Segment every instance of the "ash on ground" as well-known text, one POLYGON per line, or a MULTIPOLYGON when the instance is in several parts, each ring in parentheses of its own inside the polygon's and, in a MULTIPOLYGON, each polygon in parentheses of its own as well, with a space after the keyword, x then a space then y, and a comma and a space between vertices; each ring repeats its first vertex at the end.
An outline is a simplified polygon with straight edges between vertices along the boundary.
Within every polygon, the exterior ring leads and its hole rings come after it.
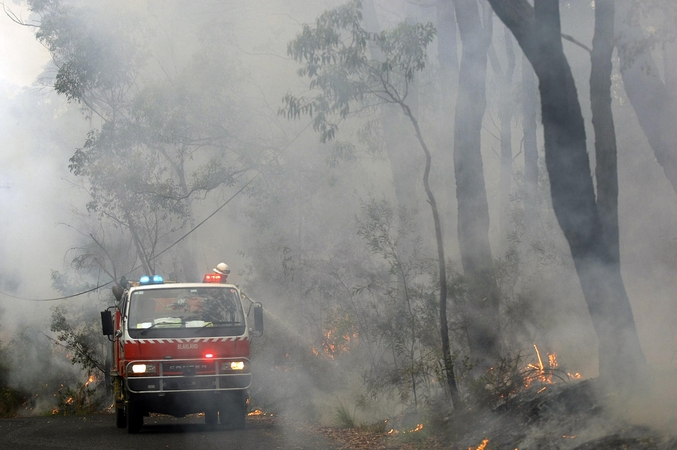
POLYGON ((530 388, 493 411, 483 413, 470 411, 449 419, 447 442, 454 442, 452 449, 489 450, 501 449, 512 450, 546 449, 577 450, 657 449, 662 450, 677 449, 677 416, 674 408, 668 412, 652 411, 658 419, 653 424, 649 415, 637 412, 652 410, 651 399, 655 394, 643 393, 622 399, 611 392, 606 391, 597 378, 583 381, 535 386, 530 388))

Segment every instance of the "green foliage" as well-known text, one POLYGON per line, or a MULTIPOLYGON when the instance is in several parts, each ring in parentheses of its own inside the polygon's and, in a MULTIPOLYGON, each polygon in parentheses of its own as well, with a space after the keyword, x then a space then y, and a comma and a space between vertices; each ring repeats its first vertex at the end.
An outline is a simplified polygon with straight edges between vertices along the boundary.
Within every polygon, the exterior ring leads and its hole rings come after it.
POLYGON ((67 317, 68 312, 64 306, 57 306, 52 309, 51 331, 56 333, 58 341, 71 352, 71 360, 72 364, 78 364, 89 374, 93 369, 103 374, 105 373, 105 356, 103 352, 102 338, 99 326, 99 321, 93 320, 93 316, 97 316, 89 309, 83 314, 69 320, 67 317))
POLYGON ((317 19, 314 27, 305 24, 302 31, 288 46, 288 54, 303 65, 298 72, 300 77, 306 77, 310 80, 309 87, 317 93, 314 97, 297 97, 288 93, 283 99, 284 107, 279 110, 280 114, 289 119, 296 119, 306 115, 313 118, 313 127, 323 143, 334 139, 340 122, 352 114, 361 113, 383 103, 403 104, 407 97, 410 84, 416 72, 423 70, 427 61, 426 47, 433 41, 436 32, 432 24, 402 24, 378 34, 368 32, 362 28, 361 0, 355 0, 326 12, 317 19))
POLYGON ((396 221, 393 208, 386 201, 372 201, 363 205, 362 214, 358 220, 358 233, 372 253, 381 257, 387 271, 370 279, 369 283, 356 289, 355 293, 362 299, 355 303, 362 307, 354 314, 366 318, 366 327, 361 332, 361 336, 369 336, 374 346, 382 351, 371 363, 371 369, 363 375, 368 388, 373 396, 380 396, 394 389, 400 402, 416 408, 421 401, 435 395, 440 386, 444 386, 444 379, 440 365, 441 357, 439 330, 437 326, 439 311, 433 282, 435 265, 434 261, 421 256, 421 239, 414 234, 415 228, 406 211, 401 210, 396 221))
POLYGON ((5 418, 14 417, 25 400, 25 396, 26 394, 9 386, 0 385, 0 418, 5 418))
POLYGON ((507 357, 501 358, 497 366, 492 368, 488 371, 476 378, 469 378, 466 383, 470 400, 474 406, 485 409, 492 409, 501 404, 507 403, 516 395, 525 389, 525 377, 524 368, 526 364, 523 357, 519 354, 513 357, 507 357))
POLYGON ((83 373, 72 366, 69 353, 63 346, 57 345, 45 335, 39 327, 26 327, 16 334, 6 347, 2 356, 8 367, 8 383, 12 388, 7 392, 12 393, 15 402, 17 393, 22 396, 20 406, 22 413, 29 413, 50 414, 57 406, 57 393, 63 390, 65 386, 75 386, 83 377, 83 373))
POLYGON ((58 68, 55 84, 56 91, 65 95, 68 100, 86 104, 90 107, 104 108, 112 106, 111 101, 129 90, 145 56, 140 50, 144 48, 130 31, 135 25, 132 18, 128 17, 116 23, 111 23, 110 19, 105 23, 95 23, 97 17, 90 9, 73 7, 58 0, 44 1, 31 0, 28 7, 41 17, 40 26, 36 34, 37 39, 50 51, 58 68))
MULTIPOLYGON (((99 4, 31 0, 28 7, 40 17, 36 36, 48 49, 57 68, 55 90, 69 101, 79 103, 86 118, 96 117, 97 127, 90 130, 83 143, 71 157, 69 167, 91 198, 81 219, 86 229, 77 230, 93 242, 92 246, 82 245, 75 249, 74 268, 83 271, 95 269, 103 270, 113 277, 116 272, 128 272, 140 259, 144 272, 153 272, 158 254, 194 223, 193 202, 220 188, 235 185, 238 176, 267 158, 267 153, 258 148, 254 151, 244 135, 252 118, 233 110, 241 103, 231 97, 238 92, 239 72, 230 59, 208 54, 205 44, 184 61, 172 60, 172 73, 158 79, 146 62, 154 58, 162 65, 158 55, 151 54, 155 48, 153 22, 139 10, 122 5, 107 5, 106 15, 101 15, 99 4), (132 243, 137 261, 118 256, 125 240, 132 243), (112 241, 110 236, 119 237, 112 227, 127 233, 121 241, 112 241)), ((176 271, 193 271, 192 250, 181 244, 182 261, 174 262, 176 271)))
POLYGON ((335 418, 336 422, 340 428, 355 428, 356 425, 355 420, 355 410, 350 411, 349 407, 343 402, 339 402, 339 403, 335 408, 335 418))
POLYGON ((13 417, 25 400, 26 393, 9 385, 10 379, 10 366, 7 352, 0 343, 0 418, 13 417))
POLYGON ((55 394, 57 405, 51 414, 66 415, 83 415, 98 412, 105 408, 105 396, 101 396, 101 390, 96 389, 91 383, 77 383, 75 388, 63 385, 59 389, 55 394))

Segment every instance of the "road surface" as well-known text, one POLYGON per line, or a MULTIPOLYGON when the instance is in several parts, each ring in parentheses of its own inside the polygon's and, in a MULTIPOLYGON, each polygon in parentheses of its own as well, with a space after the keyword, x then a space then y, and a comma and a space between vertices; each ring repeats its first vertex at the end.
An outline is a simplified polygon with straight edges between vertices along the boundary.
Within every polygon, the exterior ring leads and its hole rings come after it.
POLYGON ((238 449, 337 449, 336 445, 329 442, 320 434, 302 427, 286 426, 271 420, 248 418, 245 430, 226 430, 219 426, 209 427, 205 425, 203 417, 192 417, 177 419, 166 416, 146 417, 140 433, 135 435, 129 435, 126 429, 115 428, 115 416, 108 414, 81 416, 59 416, 0 419, 0 450, 37 450, 76 449, 80 450, 135 449, 143 450, 158 449, 204 450, 229 448, 238 449))

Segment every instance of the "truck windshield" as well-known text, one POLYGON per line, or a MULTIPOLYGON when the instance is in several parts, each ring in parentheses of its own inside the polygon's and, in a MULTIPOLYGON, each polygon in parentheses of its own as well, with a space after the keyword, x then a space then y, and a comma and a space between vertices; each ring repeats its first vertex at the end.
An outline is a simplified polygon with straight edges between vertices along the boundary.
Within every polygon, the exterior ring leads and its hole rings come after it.
POLYGON ((138 289, 133 291, 130 298, 130 306, 128 315, 129 333, 135 338, 164 336, 168 337, 230 335, 235 335, 244 333, 245 322, 237 289, 225 287, 202 287, 194 288, 165 287, 158 289, 138 289))

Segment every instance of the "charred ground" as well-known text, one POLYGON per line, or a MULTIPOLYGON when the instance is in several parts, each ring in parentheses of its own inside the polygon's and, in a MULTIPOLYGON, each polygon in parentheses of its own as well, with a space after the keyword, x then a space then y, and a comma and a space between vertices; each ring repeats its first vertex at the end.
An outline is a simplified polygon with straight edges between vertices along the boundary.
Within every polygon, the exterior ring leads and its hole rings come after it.
POLYGON ((677 449, 677 433, 668 431, 670 419, 674 430, 675 418, 667 418, 655 427, 628 419, 628 412, 651 397, 650 388, 640 396, 621 397, 607 389, 599 379, 580 381, 543 386, 532 386, 501 406, 492 410, 472 409, 468 408, 447 417, 429 417, 429 424, 422 433, 396 434, 372 428, 352 429, 320 428, 321 432, 345 448, 409 449, 414 448, 449 449, 455 450, 530 449, 612 450, 621 449, 677 449))

